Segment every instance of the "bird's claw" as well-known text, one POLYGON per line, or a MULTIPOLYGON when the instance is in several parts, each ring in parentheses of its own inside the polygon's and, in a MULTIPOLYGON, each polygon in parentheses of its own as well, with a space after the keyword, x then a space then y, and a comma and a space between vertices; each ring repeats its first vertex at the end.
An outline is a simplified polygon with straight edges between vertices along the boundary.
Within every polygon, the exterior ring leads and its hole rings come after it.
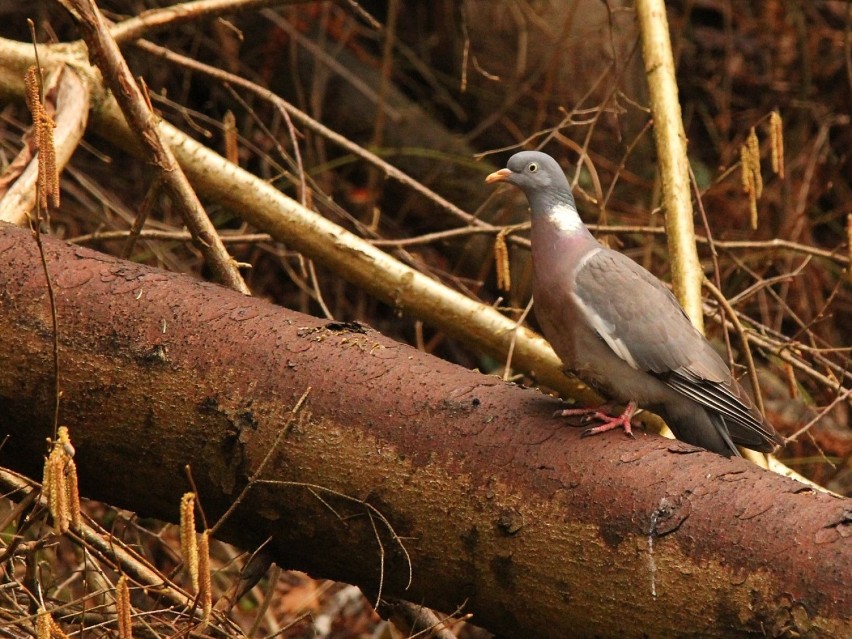
MULTIPOLYGON (((584 430, 581 434, 581 438, 584 438, 595 435, 610 429, 606 428, 605 430, 600 430, 600 427, 592 427, 584 430)), ((631 437, 629 438, 635 439, 635 436, 631 429, 624 427, 625 435, 631 437)), ((613 427, 616 428, 623 425, 621 424, 617 424, 613 427)))
POLYGON ((551 417, 566 417, 581 416, 584 423, 596 418, 604 420, 611 418, 607 411, 613 408, 611 404, 602 404, 604 405, 593 407, 571 408, 556 410, 551 417))
POLYGON ((600 425, 585 429, 580 437, 586 437, 602 433, 611 430, 619 428, 623 428, 626 435, 635 438, 630 421, 630 417, 626 418, 622 415, 615 417, 603 415, 598 417, 602 422, 600 425))
POLYGON ((604 412, 603 407, 579 409, 567 409, 555 412, 554 416, 569 416, 582 415, 581 423, 586 423, 594 419, 602 421, 598 426, 585 429, 582 433, 580 437, 586 437, 599 434, 604 432, 618 428, 623 428, 626 435, 635 438, 632 431, 631 420, 636 409, 636 403, 630 402, 621 414, 614 416, 604 412))

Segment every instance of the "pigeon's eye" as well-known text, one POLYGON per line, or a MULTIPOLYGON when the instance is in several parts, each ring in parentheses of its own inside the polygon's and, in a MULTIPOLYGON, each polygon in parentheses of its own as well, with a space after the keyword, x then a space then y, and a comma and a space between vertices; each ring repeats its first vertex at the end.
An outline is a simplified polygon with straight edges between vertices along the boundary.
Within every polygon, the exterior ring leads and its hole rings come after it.
POLYGON ((528 167, 528 171, 532 173, 538 172, 537 171, 539 166, 535 163, 530 163, 528 167))

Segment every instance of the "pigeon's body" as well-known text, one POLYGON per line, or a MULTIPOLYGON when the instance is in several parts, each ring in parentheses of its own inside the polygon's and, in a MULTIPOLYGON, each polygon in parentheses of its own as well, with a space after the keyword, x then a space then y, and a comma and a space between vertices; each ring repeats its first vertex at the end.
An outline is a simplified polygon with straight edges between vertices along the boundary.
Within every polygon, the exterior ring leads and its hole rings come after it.
POLYGON ((555 160, 540 152, 521 152, 509 159, 508 168, 489 175, 487 182, 505 181, 520 187, 528 197, 532 212, 533 291, 536 316, 546 337, 567 368, 586 383, 619 402, 630 403, 622 424, 628 428, 634 402, 661 415, 680 439, 725 455, 737 454, 734 444, 769 452, 781 441, 732 375, 726 364, 692 325, 670 291, 652 274, 625 256, 600 245, 580 220, 565 176, 555 160))

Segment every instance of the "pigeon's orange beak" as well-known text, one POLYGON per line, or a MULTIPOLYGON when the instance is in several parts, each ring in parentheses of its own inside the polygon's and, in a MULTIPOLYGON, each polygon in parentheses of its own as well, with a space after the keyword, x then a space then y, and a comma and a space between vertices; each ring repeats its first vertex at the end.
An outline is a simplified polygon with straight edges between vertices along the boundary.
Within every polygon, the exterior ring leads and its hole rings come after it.
POLYGON ((484 181, 488 184, 492 184, 498 182, 503 182, 508 180, 512 173, 509 169, 503 168, 488 175, 484 181))

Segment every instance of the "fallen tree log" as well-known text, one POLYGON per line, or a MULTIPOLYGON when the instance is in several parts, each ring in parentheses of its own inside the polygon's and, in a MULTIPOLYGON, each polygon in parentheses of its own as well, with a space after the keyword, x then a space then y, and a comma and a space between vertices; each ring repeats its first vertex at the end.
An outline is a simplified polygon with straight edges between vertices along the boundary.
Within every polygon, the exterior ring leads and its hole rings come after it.
MULTIPOLYGON (((247 491, 218 536, 248 549, 272 535, 270 549, 279 564, 364 587, 447 611, 463 605, 476 622, 502 635, 533 637, 598 636, 782 636, 835 637, 852 635, 852 593, 847 585, 852 563, 852 501, 828 496, 739 460, 728 460, 672 440, 640 434, 635 440, 612 434, 580 441, 580 432, 551 417, 556 401, 433 358, 357 324, 319 320, 180 275, 167 273, 52 240, 45 240, 46 257, 56 295, 60 349, 61 423, 70 426, 84 495, 162 519, 175 520, 181 493, 188 489, 183 466, 190 464, 209 520, 226 511, 268 456, 260 482, 247 491), (307 398, 294 420, 292 409, 307 390, 307 398)), ((37 245, 28 232, 0 225, 0 367, 0 464, 38 477, 54 418, 51 311, 37 245)))

